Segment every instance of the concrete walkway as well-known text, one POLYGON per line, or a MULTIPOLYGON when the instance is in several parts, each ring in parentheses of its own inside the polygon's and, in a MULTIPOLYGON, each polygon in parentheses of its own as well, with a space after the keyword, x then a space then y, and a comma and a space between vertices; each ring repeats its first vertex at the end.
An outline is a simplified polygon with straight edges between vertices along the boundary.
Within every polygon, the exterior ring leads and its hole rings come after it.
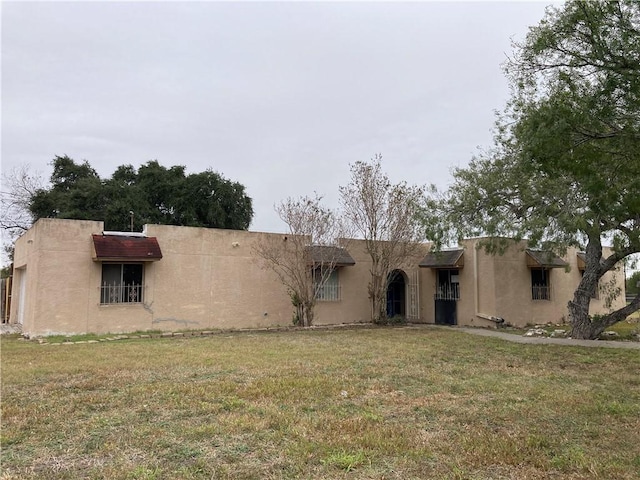
POLYGON ((635 349, 640 350, 640 342, 628 341, 630 342, 603 340, 584 340, 565 338, 533 337, 527 337, 520 335, 508 333, 497 330, 476 328, 456 327, 436 327, 439 328, 446 328, 458 330, 465 333, 482 336, 489 336, 517 343, 528 344, 547 344, 588 347, 620 348, 635 349))

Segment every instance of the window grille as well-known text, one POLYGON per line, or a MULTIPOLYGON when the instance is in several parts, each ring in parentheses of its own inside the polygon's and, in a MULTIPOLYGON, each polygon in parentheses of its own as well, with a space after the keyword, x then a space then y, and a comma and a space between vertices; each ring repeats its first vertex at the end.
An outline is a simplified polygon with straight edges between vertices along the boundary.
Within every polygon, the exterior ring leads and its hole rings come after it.
POLYGON ((102 266, 102 279, 100 287, 100 304, 142 303, 144 291, 143 280, 143 264, 139 263, 135 264, 127 264, 105 263, 102 266))
POLYGON ((459 269, 439 269, 437 272, 437 284, 435 296, 435 300, 460 300, 459 269))
POLYGON ((460 300, 460 289, 458 283, 452 283, 450 284, 442 284, 438 286, 437 291, 435 295, 436 300, 460 300))
POLYGON ((315 297, 317 301, 339 301, 341 298, 341 290, 338 277, 338 270, 334 269, 323 281, 323 275, 319 268, 314 271, 314 281, 315 297))
POLYGON ((143 299, 143 293, 144 287, 140 284, 133 284, 125 285, 116 283, 110 284, 104 283, 100 288, 101 292, 100 296, 101 300, 101 304, 137 303, 142 303, 143 299))
POLYGON ((532 300, 551 300, 550 290, 550 286, 546 285, 532 285, 532 300))
POLYGON ((531 268, 531 275, 532 300, 551 300, 551 290, 550 273, 547 269, 539 268, 531 268))
POLYGON ((332 284, 326 283, 322 285, 316 285, 316 301, 339 301, 341 298, 341 290, 339 284, 332 284))
POLYGON ((407 316, 407 320, 412 321, 419 321, 420 317, 420 307, 419 302, 420 298, 419 281, 419 271, 415 270, 414 272, 408 275, 409 280, 408 287, 408 300, 409 302, 407 316))

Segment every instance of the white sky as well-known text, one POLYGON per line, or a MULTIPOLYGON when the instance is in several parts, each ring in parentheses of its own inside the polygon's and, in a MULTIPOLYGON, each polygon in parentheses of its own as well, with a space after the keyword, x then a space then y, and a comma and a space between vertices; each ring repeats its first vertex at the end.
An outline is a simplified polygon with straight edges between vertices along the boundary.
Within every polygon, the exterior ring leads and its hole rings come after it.
POLYGON ((79 162, 86 159, 105 179, 121 164, 139 165, 155 158, 164 166, 185 165, 190 173, 210 168, 245 185, 256 212, 250 230, 282 231, 284 226, 273 211, 273 205, 286 197, 320 193, 329 206, 337 207, 338 187, 348 182, 349 164, 382 153, 384 167, 393 181, 448 186, 451 168, 466 165, 478 148, 491 146, 494 111, 502 109, 510 93, 500 65, 511 52, 511 39, 521 39, 543 16, 546 2, 350 2, 258 2, 1 2, 2 172, 25 164, 49 178, 53 156, 65 154, 79 162))

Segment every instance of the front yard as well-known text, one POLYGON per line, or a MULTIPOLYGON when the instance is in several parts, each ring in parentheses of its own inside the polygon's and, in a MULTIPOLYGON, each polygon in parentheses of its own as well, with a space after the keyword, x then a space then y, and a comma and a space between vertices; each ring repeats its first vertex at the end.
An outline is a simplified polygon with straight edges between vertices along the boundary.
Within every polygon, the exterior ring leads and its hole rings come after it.
POLYGON ((636 350, 512 344, 497 339, 473 336, 452 330, 429 328, 373 328, 262 333, 230 333, 204 337, 123 340, 93 344, 45 345, 8 338, 2 339, 2 479, 218 479, 342 478, 455 479, 633 479, 640 475, 640 356, 636 350))

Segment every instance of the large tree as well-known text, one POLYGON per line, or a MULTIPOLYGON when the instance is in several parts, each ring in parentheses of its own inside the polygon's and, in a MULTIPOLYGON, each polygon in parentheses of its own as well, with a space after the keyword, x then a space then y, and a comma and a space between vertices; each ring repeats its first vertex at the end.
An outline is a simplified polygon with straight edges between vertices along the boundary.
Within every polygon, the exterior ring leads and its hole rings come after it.
POLYGON ((262 260, 265 267, 275 272, 290 296, 294 310, 293 323, 302 326, 312 326, 315 314, 315 307, 318 300, 324 296, 326 284, 344 253, 347 245, 346 234, 342 220, 330 209, 321 204, 322 197, 315 195, 314 197, 288 198, 275 207, 277 214, 287 226, 288 231, 286 235, 278 236, 267 236, 255 248, 255 252, 262 260))
POLYGON ((138 230, 144 224, 149 223, 232 229, 247 229, 253 216, 252 201, 245 193, 243 185, 226 179, 212 170, 186 175, 184 166, 164 167, 156 161, 150 161, 136 169, 131 165, 121 165, 109 179, 101 179, 87 161, 79 164, 67 156, 57 156, 53 161, 53 171, 50 188, 37 190, 30 198, 30 210, 35 220, 42 217, 103 220, 107 230, 128 230, 132 227, 138 230))
MULTIPOLYGON (((568 305, 573 338, 595 338, 604 330, 640 308, 640 294, 627 306, 602 316, 589 316, 589 304, 600 278, 640 248, 640 3, 632 1, 569 1, 557 8, 548 8, 540 24, 531 28, 524 42, 514 44, 515 54, 504 66, 512 86, 512 97, 497 123, 494 146, 471 161, 468 167, 454 170, 454 183, 443 196, 432 196, 425 220, 429 235, 438 245, 462 236, 486 235, 495 239, 506 236, 516 240, 527 238, 529 243, 562 252, 570 245, 586 251, 586 265, 583 277, 568 305), (612 252, 603 256, 603 242, 612 243, 612 252)), ((504 241, 487 241, 488 248, 498 252, 504 241)))
POLYGON ((87 161, 78 164, 72 159, 67 156, 56 156, 52 163, 53 171, 50 178, 51 188, 43 188, 35 192, 31 199, 30 210, 35 220, 42 217, 55 218, 84 219, 104 219, 102 212, 107 201, 104 194, 102 182, 98 174, 87 161))
POLYGON ((394 185, 382 169, 382 155, 376 155, 369 163, 360 161, 351 165, 351 179, 349 184, 340 188, 341 203, 346 220, 355 234, 364 240, 365 249, 371 259, 370 276, 368 291, 371 302, 371 314, 373 323, 387 323, 387 292, 393 270, 408 266, 415 256, 420 252, 423 235, 418 218, 423 202, 424 190, 420 187, 408 185, 405 181, 394 185))

